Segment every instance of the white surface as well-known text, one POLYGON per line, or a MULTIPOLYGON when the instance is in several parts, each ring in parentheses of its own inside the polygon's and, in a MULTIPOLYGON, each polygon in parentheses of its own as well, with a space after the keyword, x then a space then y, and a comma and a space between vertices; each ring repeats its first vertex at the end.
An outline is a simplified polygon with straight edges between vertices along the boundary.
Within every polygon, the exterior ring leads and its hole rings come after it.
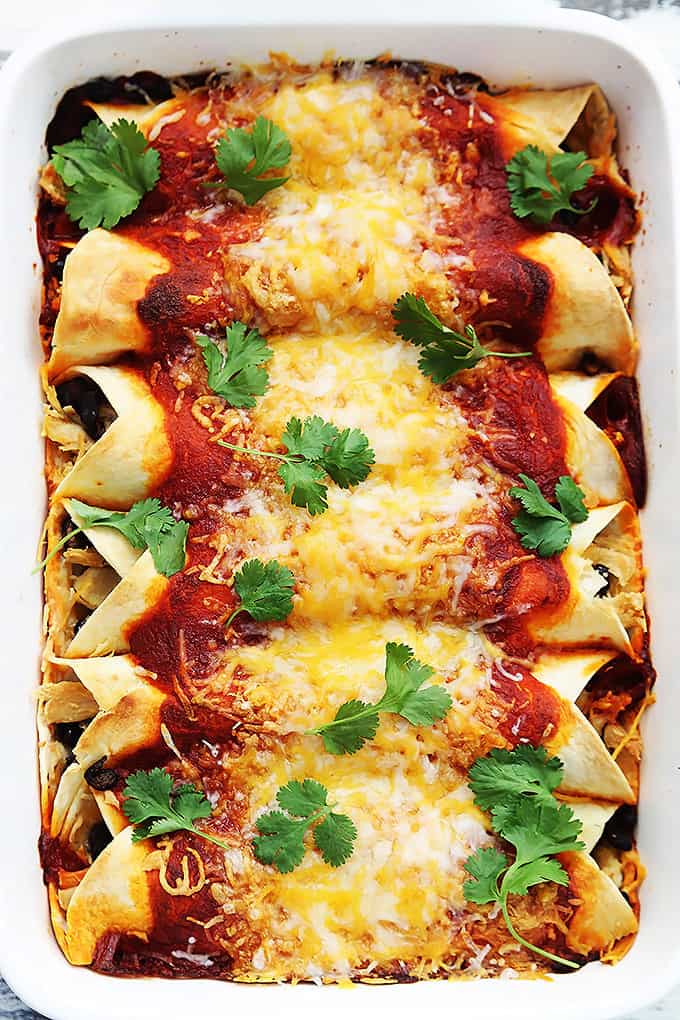
POLYGON ((6 836, 0 849, 0 918, 12 918, 0 928, 0 969, 24 1000, 50 1017, 74 1020, 211 1016, 287 1018, 369 1016, 376 1008, 407 1017, 419 1010, 481 1018, 573 1020, 596 1020, 629 1014, 669 989, 680 969, 680 888, 673 851, 679 837, 680 750, 676 752, 680 691, 674 679, 680 545, 674 498, 678 488, 677 391, 678 283, 678 88, 653 55, 645 57, 617 24, 572 11, 536 16, 533 27, 506 13, 495 27, 444 0, 423 0, 406 11, 387 3, 346 0, 336 24, 324 5, 296 15, 302 5, 260 2, 248 12, 257 23, 239 28, 237 7, 201 5, 202 28, 192 27, 189 5, 169 2, 137 14, 102 35, 79 23, 85 39, 69 41, 68 26, 41 37, 12 59, 0 78, 0 214, 5 242, 0 251, 6 359, 12 370, 3 373, 5 503, 1 635, 4 693, 4 762, 0 778, 0 809, 6 836), (270 47, 314 60, 330 45, 345 56, 366 56, 385 50, 475 69, 496 83, 523 81, 560 86, 595 79, 603 85, 619 116, 622 155, 636 188, 645 193, 645 231, 636 248, 636 324, 642 344, 641 376, 643 403, 649 425, 650 501, 643 517, 659 703, 646 722, 648 753, 643 781, 640 844, 650 874, 644 888, 642 931, 631 954, 615 969, 593 965, 550 982, 438 982, 377 988, 247 987, 209 982, 123 981, 68 967, 52 939, 35 851, 38 828, 32 692, 37 670, 40 610, 39 581, 28 574, 43 514, 42 453, 39 431, 36 322, 39 302, 39 272, 34 238, 35 172, 41 158, 41 140, 57 99, 69 85, 94 75, 128 73, 147 66, 166 74, 224 64, 229 57, 262 58, 270 47))
POLYGON ((675 6, 662 8, 655 5, 648 10, 636 12, 630 19, 627 27, 646 42, 658 48, 670 64, 677 79, 680 79, 680 7, 675 6))

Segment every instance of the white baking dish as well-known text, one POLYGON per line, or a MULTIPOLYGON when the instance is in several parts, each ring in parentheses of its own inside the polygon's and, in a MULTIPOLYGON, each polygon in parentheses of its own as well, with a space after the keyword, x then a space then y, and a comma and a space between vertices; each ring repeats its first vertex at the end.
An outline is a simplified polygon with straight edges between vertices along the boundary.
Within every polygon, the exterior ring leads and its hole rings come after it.
POLYGON ((20 996, 47 1017, 75 1020, 201 1016, 327 1018, 385 1013, 457 1015, 472 1020, 495 1017, 600 1020, 626 1014, 662 995, 680 975, 680 885, 674 851, 680 844, 680 740, 680 689, 673 674, 679 614, 680 542, 677 503, 679 465, 677 380, 679 316, 680 94, 669 72, 641 50, 619 24, 579 12, 549 11, 530 23, 505 12, 499 17, 457 10, 450 0, 420 0, 409 12, 360 0, 344 0, 340 14, 289 2, 284 5, 260 1, 249 8, 202 5, 200 12, 168 1, 154 12, 108 14, 101 23, 59 25, 13 56, 0 76, 0 246, 4 357, 2 420, 4 501, 0 641, 4 668, 2 768, 0 772, 0 970, 20 996), (481 73, 494 84, 571 85, 595 79, 603 86, 619 118, 621 159, 644 198, 645 226, 635 252, 636 283, 635 320, 642 347, 640 371, 651 477, 650 498, 643 520, 654 655, 659 674, 658 703, 646 721, 647 756, 642 793, 640 848, 650 873, 644 888, 641 932, 631 953, 616 969, 593 964, 578 973, 545 981, 434 982, 403 986, 341 988, 240 986, 208 981, 124 980, 69 967, 52 937, 37 858, 38 804, 33 702, 40 637, 40 584, 29 572, 44 511, 38 382, 40 269, 34 229, 37 169, 45 154, 41 143, 59 97, 67 88, 90 77, 150 69, 167 74, 224 66, 229 59, 258 60, 271 48, 313 61, 331 48, 339 55, 365 57, 389 50, 400 56, 438 61, 481 73))

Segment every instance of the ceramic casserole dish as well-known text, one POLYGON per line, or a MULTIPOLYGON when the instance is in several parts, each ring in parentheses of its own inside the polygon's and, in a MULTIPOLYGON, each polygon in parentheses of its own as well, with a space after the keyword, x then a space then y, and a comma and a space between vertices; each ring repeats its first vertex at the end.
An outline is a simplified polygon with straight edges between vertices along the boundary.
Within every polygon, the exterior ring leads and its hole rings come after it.
POLYGON ((431 0, 408 12, 376 4, 346 3, 341 15, 299 1, 282 9, 265 2, 247 16, 207 3, 197 16, 173 1, 157 12, 112 13, 95 20, 53 24, 12 57, 0 77, 0 218, 6 239, 1 255, 6 369, 3 374, 4 572, 1 646, 4 665, 4 767, 0 776, 3 834, 0 856, 0 971, 28 1005, 56 1020, 174 1017, 226 1013, 238 1017, 344 1015, 349 1008, 363 1017, 374 1011, 455 1010, 471 1018, 540 1016, 594 1020, 626 1015, 663 994, 680 975, 680 937, 675 923, 680 907, 674 852, 680 833, 674 806, 680 792, 680 759, 675 732, 680 702, 673 685, 673 633, 677 626, 680 547, 676 514, 678 445, 679 215, 676 181, 680 170, 679 92, 671 74, 616 23, 580 12, 552 11, 528 20, 512 15, 479 15, 431 0), (366 58, 385 52, 477 72, 493 85, 562 88, 596 80, 618 117, 620 159, 642 199, 643 227, 634 248, 634 323, 640 342, 639 376, 650 474, 649 497, 641 514, 657 701, 644 722, 645 751, 638 846, 648 873, 643 889, 640 931, 631 952, 614 968, 592 963, 577 973, 540 981, 437 981, 377 986, 252 986, 205 980, 117 979, 66 964, 51 931, 36 849, 39 828, 35 736, 35 694, 41 623, 40 582, 28 573, 44 514, 37 329, 41 280, 35 229, 37 171, 45 159, 44 132, 65 90, 99 75, 113 77, 147 69, 169 76, 223 66, 230 61, 259 62, 273 49, 312 63, 331 50, 345 58, 366 58))

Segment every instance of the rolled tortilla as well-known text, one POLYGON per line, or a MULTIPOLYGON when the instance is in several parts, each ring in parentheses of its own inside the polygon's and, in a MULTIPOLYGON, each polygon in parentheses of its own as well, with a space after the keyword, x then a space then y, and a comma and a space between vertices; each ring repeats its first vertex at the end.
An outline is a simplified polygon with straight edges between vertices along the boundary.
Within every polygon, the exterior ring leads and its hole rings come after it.
POLYGON ((74 497, 89 505, 125 511, 135 502, 145 497, 164 480, 172 464, 172 451, 165 427, 165 415, 162 407, 154 398, 150 388, 141 375, 130 368, 112 367, 80 367, 69 372, 69 377, 78 374, 87 376, 98 385, 116 412, 118 417, 99 440, 92 445, 62 480, 56 491, 56 498, 74 497))
POLYGON ((97 115, 101 121, 109 127, 116 121, 123 118, 136 124, 144 135, 148 137, 153 128, 161 121, 166 122, 170 119, 175 120, 184 115, 184 105, 182 96, 178 95, 172 98, 156 104, 141 104, 127 105, 121 104, 88 102, 87 104, 97 115))
POLYGON ((66 950, 69 961, 74 964, 85 965, 92 962, 99 939, 110 932, 125 933, 142 937, 150 932, 153 926, 154 916, 147 874, 144 870, 144 862, 152 847, 150 841, 132 842, 132 827, 128 827, 117 835, 90 867, 71 898, 66 914, 66 950))
POLYGON ((121 756, 125 756, 157 743, 160 737, 160 710, 166 697, 149 682, 150 674, 135 665, 129 657, 115 656, 91 659, 73 660, 69 663, 81 682, 70 686, 78 687, 95 707, 96 716, 83 732, 74 750, 76 759, 61 776, 54 801, 51 824, 51 833, 64 839, 69 831, 69 823, 87 808, 82 839, 101 816, 114 836, 128 823, 118 805, 117 798, 108 791, 101 791, 89 788, 84 775, 89 766, 103 758, 112 764, 121 756))
POLYGON ((574 703, 593 676, 608 662, 612 660, 616 654, 613 650, 600 649, 591 651, 543 651, 532 665, 531 672, 538 680, 550 686, 564 698, 574 703))
POLYGON ((601 838, 606 824, 616 811, 616 804, 599 804, 595 802, 579 801, 569 802, 569 807, 582 824, 582 830, 579 838, 585 844, 586 852, 590 853, 601 838))
POLYGON ((573 527, 571 543, 561 557, 570 580, 571 590, 568 602, 556 609, 547 608, 532 615, 528 622, 528 630, 534 640, 548 644, 589 645, 616 649, 634 657, 646 625, 642 595, 642 570, 638 524, 636 515, 630 504, 623 502, 591 510, 586 521, 573 527), (610 592, 604 596, 599 594, 603 585, 603 576, 594 568, 594 564, 602 564, 610 574, 610 592))
POLYGON ((631 322, 622 300, 603 265, 590 249, 576 238, 564 233, 546 233, 532 238, 520 245, 518 253, 547 268, 553 281, 543 320, 541 334, 536 347, 549 372, 577 368, 584 354, 594 354, 606 367, 631 374, 634 369, 636 348, 631 322))
POLYGON ((136 664, 131 656, 123 655, 66 660, 61 660, 69 665, 77 676, 81 684, 89 693, 90 697, 95 700, 99 710, 112 710, 121 699, 132 692, 141 688, 153 679, 153 675, 136 664))
POLYGON ((559 858, 570 878, 570 892, 580 903, 569 925, 566 942, 572 950, 582 955, 604 950, 614 942, 637 931, 638 924, 634 912, 614 883, 598 866, 593 858, 583 853, 561 854, 559 858))
POLYGON ((500 128, 505 158, 509 160, 514 153, 531 143, 548 153, 555 152, 579 120, 591 98, 599 94, 598 101, 606 103, 599 87, 591 83, 571 88, 558 90, 538 90, 512 89, 499 95, 491 96, 480 93, 477 98, 480 106, 491 116, 500 128))
POLYGON ((128 575, 124 577, 104 602, 95 610, 72 640, 66 652, 67 658, 81 658, 87 656, 105 656, 129 650, 128 634, 137 621, 162 598, 169 584, 168 579, 156 571, 148 549, 137 561, 128 575))
POLYGON ((550 384, 553 391, 556 395, 574 405, 584 413, 621 373, 600 373, 593 375, 571 372, 555 372, 550 375, 550 384))
MULTIPOLYGON (((84 534, 94 547, 116 572, 121 577, 126 576, 142 554, 144 550, 134 548, 121 532, 113 528, 100 526, 84 529, 84 534)), ((70 500, 65 500, 64 505, 76 526, 82 526, 82 519, 75 510, 70 500)))
POLYGON ((48 366, 49 378, 56 378, 75 365, 96 365, 109 362, 126 352, 147 350, 150 336, 137 313, 137 304, 143 298, 149 283, 156 275, 169 272, 170 264, 165 258, 135 241, 107 230, 95 229, 87 234, 79 241, 66 260, 64 271, 60 309, 54 329, 52 352, 48 366))
POLYGON ((634 804, 636 799, 625 776, 607 749, 600 736, 575 705, 570 705, 570 718, 562 725, 554 736, 544 742, 548 751, 560 758, 564 767, 563 777, 559 789, 562 796, 612 802, 616 805, 623 803, 634 804))
MULTIPOLYGON (((594 423, 578 406, 562 395, 553 387, 554 397, 562 413, 566 434, 566 450, 565 457, 570 474, 585 493, 587 505, 594 506, 632 500, 632 490, 627 471, 616 448, 607 434, 594 423)), ((581 397, 582 393, 574 386, 575 395, 581 397)))
POLYGON ((69 768, 84 771, 91 765, 103 758, 113 765, 119 759, 145 748, 155 746, 160 738, 160 711, 167 697, 162 691, 147 683, 125 695, 110 709, 100 712, 84 731, 74 750, 76 763, 69 768))

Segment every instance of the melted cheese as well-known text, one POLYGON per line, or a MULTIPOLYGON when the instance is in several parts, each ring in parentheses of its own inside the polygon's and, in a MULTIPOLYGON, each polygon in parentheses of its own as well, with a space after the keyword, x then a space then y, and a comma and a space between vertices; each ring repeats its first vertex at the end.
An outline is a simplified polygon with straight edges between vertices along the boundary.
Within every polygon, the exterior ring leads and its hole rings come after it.
MULTIPOLYGON (((420 963, 426 971, 435 967, 451 953, 451 913, 465 908, 462 885, 467 877, 462 864, 477 848, 490 842, 482 813, 472 804, 471 794, 461 777, 439 761, 432 764, 426 755, 406 756, 401 748, 390 751, 369 745, 353 757, 333 757, 320 750, 314 738, 291 738, 284 752, 252 750, 227 764, 235 781, 247 790, 251 819, 275 806, 275 793, 282 784, 312 775, 329 788, 338 811, 348 813, 358 830, 353 855, 340 869, 327 866, 318 853, 308 851, 301 865, 286 876, 255 862, 246 845, 239 855, 226 912, 238 912, 261 939, 257 966, 263 978, 278 976, 282 951, 294 977, 343 977, 372 960, 372 965, 399 960, 420 963)), ((246 972, 253 966, 252 960, 244 960, 246 972)))
POLYGON ((441 263, 435 271, 431 253, 437 253, 436 220, 440 210, 436 168, 417 140, 422 127, 413 114, 408 93, 395 101, 383 95, 374 77, 336 83, 324 72, 305 84, 285 84, 263 106, 262 112, 284 130, 292 143, 289 183, 266 196, 270 214, 261 239, 231 247, 228 261, 236 260, 242 271, 242 283, 271 325, 323 329, 340 318, 361 313, 388 317, 391 304, 407 289, 424 294, 432 307, 451 314, 456 306, 441 263))
POLYGON ((443 404, 435 386, 417 368, 418 352, 413 346, 393 337, 365 332, 349 335, 325 334, 314 338, 296 334, 271 340, 274 356, 269 366, 270 387, 250 416, 251 446, 274 449, 289 417, 317 414, 341 427, 358 427, 366 433, 377 457, 367 481, 345 491, 330 482, 328 492, 329 510, 314 518, 292 506, 276 474, 276 466, 267 464, 259 497, 250 492, 233 505, 232 533, 225 545, 225 569, 246 557, 277 558, 291 567, 297 579, 296 616, 329 623, 359 613, 381 614, 392 609, 427 616, 436 607, 455 617, 460 593, 473 565, 465 546, 469 516, 483 506, 491 521, 494 513, 484 472, 469 456, 470 434, 454 405, 443 404))
MULTIPOLYGON (((272 627, 262 643, 238 647, 229 652, 219 678, 211 686, 229 690, 240 716, 259 721, 273 721, 280 732, 301 731, 331 720, 339 705, 352 698, 376 702, 384 692, 385 646, 390 641, 410 645, 418 659, 431 665, 436 674, 428 683, 444 683, 453 701, 452 712, 468 726, 476 697, 490 686, 494 653, 484 638, 477 633, 435 623, 422 630, 410 619, 363 617, 359 620, 328 625, 305 625, 298 627, 272 627)), ((439 727, 414 728, 395 716, 384 716, 375 741, 380 746, 399 749, 411 759, 424 752, 446 754, 448 735, 439 727)))

